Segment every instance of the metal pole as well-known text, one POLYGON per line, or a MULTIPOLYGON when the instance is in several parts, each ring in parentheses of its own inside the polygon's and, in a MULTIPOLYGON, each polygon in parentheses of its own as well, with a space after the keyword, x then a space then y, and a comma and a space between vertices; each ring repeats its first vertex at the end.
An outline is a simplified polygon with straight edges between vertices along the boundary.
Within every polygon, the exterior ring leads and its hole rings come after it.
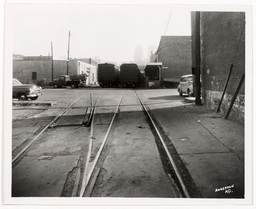
POLYGON ((195 98, 195 104, 197 105, 201 105, 201 94, 200 73, 201 57, 200 50, 201 52, 200 35, 200 12, 196 12, 195 23, 195 58, 195 62, 196 67, 195 72, 195 83, 196 87, 195 98))
POLYGON ((234 103, 238 94, 243 83, 245 79, 245 75, 244 73, 241 79, 234 95, 232 99, 228 110, 224 118, 227 119, 230 113, 234 103))
POLYGON ((51 48, 52 62, 52 82, 53 80, 53 46, 51 41, 51 48))

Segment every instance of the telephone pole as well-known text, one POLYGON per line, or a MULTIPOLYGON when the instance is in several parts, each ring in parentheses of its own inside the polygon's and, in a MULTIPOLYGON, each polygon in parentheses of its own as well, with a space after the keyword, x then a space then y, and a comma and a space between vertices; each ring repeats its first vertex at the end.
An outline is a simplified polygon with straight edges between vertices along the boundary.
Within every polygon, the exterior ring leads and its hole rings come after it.
POLYGON ((68 54, 67 59, 67 76, 69 73, 69 57, 70 43, 70 32, 69 30, 68 37, 68 49, 67 56, 68 54))
POLYGON ((195 98, 195 104, 197 105, 201 105, 201 88, 200 73, 201 59, 201 55, 200 36, 200 12, 193 12, 191 13, 192 33, 192 73, 194 78, 193 87, 195 98))
POLYGON ((195 73, 196 91, 195 100, 196 105, 201 105, 201 92, 200 75, 201 57, 201 53, 200 36, 200 12, 196 12, 196 30, 195 28, 196 36, 196 41, 195 45, 196 49, 196 69, 195 73))
POLYGON ((53 46, 51 41, 51 50, 52 64, 52 82, 53 80, 53 46))

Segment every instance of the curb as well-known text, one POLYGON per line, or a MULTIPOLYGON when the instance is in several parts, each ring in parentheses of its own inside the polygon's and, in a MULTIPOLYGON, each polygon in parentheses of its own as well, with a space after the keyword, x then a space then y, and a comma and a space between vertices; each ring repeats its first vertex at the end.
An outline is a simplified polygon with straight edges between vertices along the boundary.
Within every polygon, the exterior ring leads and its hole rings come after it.
POLYGON ((185 97, 184 101, 187 103, 195 103, 195 97, 185 97))
POLYGON ((57 101, 13 101, 12 104, 14 106, 52 106, 52 105, 57 103, 57 101))

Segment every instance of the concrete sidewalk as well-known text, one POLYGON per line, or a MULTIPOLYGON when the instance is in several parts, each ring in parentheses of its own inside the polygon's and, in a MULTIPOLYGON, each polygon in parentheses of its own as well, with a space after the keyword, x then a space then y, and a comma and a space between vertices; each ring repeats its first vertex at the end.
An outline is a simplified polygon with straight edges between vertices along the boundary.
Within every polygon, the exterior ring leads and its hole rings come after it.
POLYGON ((240 124, 221 118, 223 117, 210 110, 208 110, 203 106, 196 106, 192 104, 190 105, 151 110, 154 116, 163 129, 167 137, 179 156, 179 157, 187 169, 195 184, 198 190, 201 194, 203 198, 244 198, 244 126, 240 124))

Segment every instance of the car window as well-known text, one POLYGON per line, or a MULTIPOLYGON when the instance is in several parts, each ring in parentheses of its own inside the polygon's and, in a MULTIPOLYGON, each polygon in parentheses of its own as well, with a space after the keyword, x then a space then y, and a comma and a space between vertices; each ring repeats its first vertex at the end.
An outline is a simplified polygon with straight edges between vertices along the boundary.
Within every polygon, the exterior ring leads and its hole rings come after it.
POLYGON ((193 76, 189 77, 181 77, 181 81, 180 79, 181 82, 186 82, 193 81, 193 76))
POLYGON ((14 79, 13 80, 13 86, 22 85, 18 80, 14 79))
POLYGON ((189 81, 193 81, 193 77, 188 77, 187 80, 189 81))
POLYGON ((181 80, 181 82, 186 82, 186 78, 184 77, 182 77, 181 80))

